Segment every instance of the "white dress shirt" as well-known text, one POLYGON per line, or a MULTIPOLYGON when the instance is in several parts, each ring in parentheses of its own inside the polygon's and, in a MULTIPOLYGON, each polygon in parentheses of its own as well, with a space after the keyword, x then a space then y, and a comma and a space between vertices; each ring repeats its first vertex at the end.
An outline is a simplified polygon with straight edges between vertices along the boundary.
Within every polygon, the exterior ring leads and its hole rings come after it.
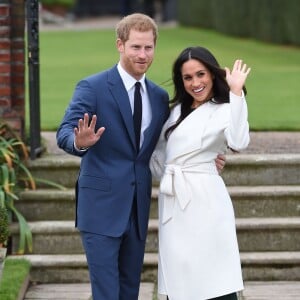
MULTIPOLYGON (((152 117, 152 114, 150 102, 145 82, 145 73, 142 78, 138 81, 141 83, 141 89, 140 89, 142 100, 142 121, 141 128, 140 147, 141 147, 144 140, 144 134, 145 130, 149 127, 152 117)), ((122 64, 118 63, 117 68, 125 87, 128 94, 131 108, 133 115, 134 109, 134 96, 135 84, 137 80, 127 73, 121 65, 122 64)))

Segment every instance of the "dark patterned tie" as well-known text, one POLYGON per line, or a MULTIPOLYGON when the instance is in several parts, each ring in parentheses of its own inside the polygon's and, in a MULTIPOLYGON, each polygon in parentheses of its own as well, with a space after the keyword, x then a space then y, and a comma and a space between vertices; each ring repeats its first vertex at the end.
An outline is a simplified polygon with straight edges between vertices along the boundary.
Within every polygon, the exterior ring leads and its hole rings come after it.
POLYGON ((140 82, 136 82, 135 84, 134 101, 134 112, 133 116, 135 135, 136 141, 136 145, 137 151, 139 151, 140 143, 141 126, 142 114, 142 99, 140 91, 141 84, 140 82))

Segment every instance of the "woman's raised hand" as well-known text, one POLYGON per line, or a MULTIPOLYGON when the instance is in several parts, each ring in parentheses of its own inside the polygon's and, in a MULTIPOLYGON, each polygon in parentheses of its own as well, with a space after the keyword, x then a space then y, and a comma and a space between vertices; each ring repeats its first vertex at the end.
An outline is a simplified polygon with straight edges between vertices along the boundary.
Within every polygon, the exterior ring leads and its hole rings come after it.
POLYGON ((226 75, 226 79, 231 91, 232 92, 237 95, 240 96, 242 95, 242 90, 248 75, 250 73, 251 69, 245 64, 244 64, 242 60, 238 59, 234 63, 232 70, 228 69, 230 68, 225 67, 226 75))

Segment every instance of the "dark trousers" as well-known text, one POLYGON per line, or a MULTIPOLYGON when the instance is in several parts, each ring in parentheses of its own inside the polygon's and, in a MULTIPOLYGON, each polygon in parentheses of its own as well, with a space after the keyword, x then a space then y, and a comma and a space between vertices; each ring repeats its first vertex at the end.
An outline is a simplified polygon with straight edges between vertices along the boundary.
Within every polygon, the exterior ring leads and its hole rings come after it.
MULTIPOLYGON (((237 300, 237 296, 236 293, 231 293, 233 294, 230 294, 222 296, 215 298, 207 299, 210 300, 237 300)), ((168 298, 167 296, 167 300, 171 300, 168 298)))
POLYGON ((230 294, 222 296, 216 298, 208 299, 211 300, 237 300, 237 296, 236 293, 231 293, 233 294, 230 294))
POLYGON ((132 213, 125 233, 120 237, 112 237, 86 232, 81 232, 81 236, 87 259, 92 289, 93 300, 137 300, 139 291, 140 282, 140 278, 143 262, 145 244, 145 240, 140 240, 137 228, 136 219, 132 213))

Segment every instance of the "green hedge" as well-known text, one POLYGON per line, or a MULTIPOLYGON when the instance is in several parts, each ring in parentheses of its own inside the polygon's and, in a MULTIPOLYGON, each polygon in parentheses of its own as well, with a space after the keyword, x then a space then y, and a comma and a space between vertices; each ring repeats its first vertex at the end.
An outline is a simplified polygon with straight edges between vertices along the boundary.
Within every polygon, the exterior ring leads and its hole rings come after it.
POLYGON ((300 36, 299 31, 300 25, 299 4, 299 0, 209 0, 190 0, 188 6, 185 0, 178 0, 178 20, 181 25, 194 26, 213 29, 226 34, 243 37, 252 37, 263 41, 275 43, 300 45, 300 36))
POLYGON ((64 7, 69 8, 73 7, 75 5, 75 1, 77 0, 40 0, 39 2, 42 4, 50 6, 60 6, 64 7))

